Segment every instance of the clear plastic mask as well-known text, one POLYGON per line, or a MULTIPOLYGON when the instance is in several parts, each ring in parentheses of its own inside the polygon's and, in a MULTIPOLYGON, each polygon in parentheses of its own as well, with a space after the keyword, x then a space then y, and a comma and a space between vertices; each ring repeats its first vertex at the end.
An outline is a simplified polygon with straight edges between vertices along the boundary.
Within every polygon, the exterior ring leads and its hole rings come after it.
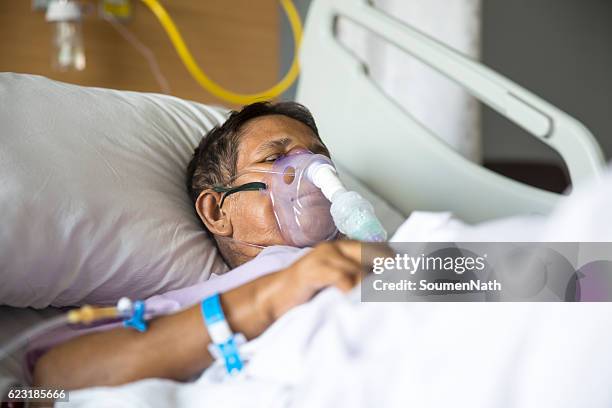
MULTIPOLYGON (((247 170, 242 172, 233 179, 236 180, 245 174, 260 173, 261 177, 260 181, 248 183, 234 187, 216 187, 214 191, 226 193, 221 202, 231 194, 236 192, 258 190, 270 197, 276 221, 281 234, 286 244, 291 246, 300 247, 312 246, 319 242, 333 239, 338 233, 330 212, 331 203, 323 194, 307 177, 307 168, 314 163, 324 163, 333 165, 330 159, 326 156, 305 151, 301 151, 283 157, 275 161, 271 170, 257 169, 247 170)), ((234 240, 253 246, 261 247, 260 245, 234 240)))

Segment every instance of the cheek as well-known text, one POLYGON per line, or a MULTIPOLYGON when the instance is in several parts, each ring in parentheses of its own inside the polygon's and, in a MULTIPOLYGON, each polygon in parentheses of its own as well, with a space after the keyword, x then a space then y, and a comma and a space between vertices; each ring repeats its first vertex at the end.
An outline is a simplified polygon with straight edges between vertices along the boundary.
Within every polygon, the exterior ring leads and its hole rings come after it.
POLYGON ((283 243, 280 239, 280 233, 273 210, 271 201, 268 195, 260 193, 254 193, 250 194, 244 194, 236 200, 236 210, 232 219, 232 224, 234 228, 234 233, 237 239, 250 240, 254 242, 263 242, 264 239, 267 243, 283 243))

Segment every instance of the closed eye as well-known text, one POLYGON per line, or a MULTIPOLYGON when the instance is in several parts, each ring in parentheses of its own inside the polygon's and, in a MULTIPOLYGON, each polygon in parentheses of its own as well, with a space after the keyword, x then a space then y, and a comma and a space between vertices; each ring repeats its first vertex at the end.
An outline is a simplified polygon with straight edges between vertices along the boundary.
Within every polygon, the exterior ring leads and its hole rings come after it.
POLYGON ((272 163, 279 159, 281 156, 281 154, 273 154, 268 156, 262 161, 265 162, 272 163))

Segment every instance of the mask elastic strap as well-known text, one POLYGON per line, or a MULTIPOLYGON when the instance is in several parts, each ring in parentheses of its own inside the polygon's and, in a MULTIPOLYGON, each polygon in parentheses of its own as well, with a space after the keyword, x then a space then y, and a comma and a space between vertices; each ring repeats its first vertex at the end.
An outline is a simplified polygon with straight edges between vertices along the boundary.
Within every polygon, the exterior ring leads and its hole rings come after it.
POLYGON ((245 191, 259 191, 267 189, 267 185, 262 182, 251 182, 239 186, 233 187, 223 187, 217 186, 212 188, 214 192, 220 193, 224 193, 221 200, 219 207, 221 208, 226 198, 230 195, 238 192, 245 191))

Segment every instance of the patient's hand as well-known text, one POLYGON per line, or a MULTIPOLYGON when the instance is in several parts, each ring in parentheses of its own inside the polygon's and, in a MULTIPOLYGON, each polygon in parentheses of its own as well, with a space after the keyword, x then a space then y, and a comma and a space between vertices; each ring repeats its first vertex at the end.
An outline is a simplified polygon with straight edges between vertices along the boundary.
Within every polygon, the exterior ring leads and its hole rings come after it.
POLYGON ((320 244, 311 251, 287 268, 277 273, 267 288, 261 289, 266 310, 270 313, 274 321, 290 309, 309 300, 323 288, 333 286, 345 292, 351 289, 360 282, 364 274, 361 263, 361 243, 354 241, 333 241, 320 244))

